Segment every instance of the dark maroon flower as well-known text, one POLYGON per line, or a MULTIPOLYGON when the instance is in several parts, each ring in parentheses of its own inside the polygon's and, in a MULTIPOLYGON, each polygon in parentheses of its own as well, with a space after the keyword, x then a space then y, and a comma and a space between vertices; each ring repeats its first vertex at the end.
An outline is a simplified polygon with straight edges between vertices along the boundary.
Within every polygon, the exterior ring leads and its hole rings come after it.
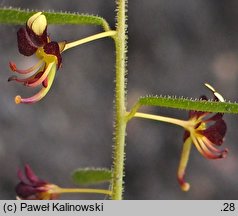
POLYGON ((21 170, 18 171, 18 177, 20 181, 15 188, 17 196, 19 199, 32 200, 48 200, 57 199, 58 195, 57 191, 59 187, 57 185, 51 184, 45 181, 38 178, 31 169, 29 165, 25 165, 25 177, 21 170))
MULTIPOLYGON (((223 113, 219 113, 213 114, 208 112, 194 111, 189 111, 189 120, 184 122, 182 126, 185 128, 184 139, 184 144, 180 163, 178 171, 178 180, 180 184, 182 189, 185 191, 189 190, 189 185, 184 179, 185 171, 187 164, 192 142, 196 146, 197 150, 207 159, 216 159, 223 158, 227 155, 228 149, 223 149, 221 150, 216 147, 221 146, 224 140, 224 138, 227 129, 225 121, 223 119, 223 113)), ((214 88, 208 84, 205 85, 213 92, 214 96, 214 101, 224 102, 223 97, 217 92, 216 92, 214 88)), ((203 96, 199 99, 204 100, 208 100, 206 96, 203 96)))
POLYGON ((58 43, 58 42, 51 41, 50 37, 47 34, 47 21, 45 15, 42 14, 42 12, 38 12, 30 17, 27 22, 25 27, 20 28, 17 33, 18 48, 20 53, 26 56, 30 56, 35 54, 39 61, 33 66, 25 70, 21 70, 17 68, 15 63, 11 62, 10 61, 9 65, 12 71, 17 73, 24 77, 20 78, 14 75, 9 78, 8 81, 14 81, 22 83, 26 86, 31 87, 36 87, 42 85, 42 89, 38 93, 31 97, 27 98, 23 98, 19 95, 15 97, 15 101, 17 104, 22 103, 33 103, 38 101, 42 99, 48 92, 53 82, 55 75, 56 71, 61 67, 62 61, 61 52, 63 52, 66 43, 62 42, 58 43))
POLYGON ((56 199, 61 195, 59 194, 70 193, 91 193, 109 195, 111 196, 112 192, 111 190, 98 189, 92 188, 62 188, 54 184, 49 183, 37 177, 31 169, 29 165, 25 165, 25 176, 20 169, 18 172, 18 177, 20 181, 17 185, 15 189, 17 195, 17 199, 26 200, 52 200, 56 199))

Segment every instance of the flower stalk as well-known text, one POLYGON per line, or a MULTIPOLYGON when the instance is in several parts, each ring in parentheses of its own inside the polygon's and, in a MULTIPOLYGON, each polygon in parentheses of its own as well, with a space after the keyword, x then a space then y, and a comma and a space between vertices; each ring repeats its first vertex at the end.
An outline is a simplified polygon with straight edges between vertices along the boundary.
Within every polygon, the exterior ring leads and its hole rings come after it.
POLYGON ((24 173, 20 170, 18 170, 18 177, 20 181, 16 186, 15 190, 16 190, 17 197, 18 199, 29 200, 49 200, 58 199, 61 194, 68 193, 79 193, 98 194, 102 194, 111 196, 112 192, 109 190, 104 189, 86 188, 62 188, 54 184, 53 184, 41 179, 36 175, 28 164, 26 164, 24 169, 24 173))
POLYGON ((74 47, 77 46, 90 42, 96 40, 107 37, 111 37, 115 36, 116 32, 117 31, 110 30, 112 31, 108 31, 96 34, 79 40, 72 42, 66 44, 64 48, 64 51, 66 51, 66 50, 74 47))
POLYGON ((165 122, 173 124, 175 124, 182 127, 186 129, 190 127, 191 126, 190 122, 183 120, 173 118, 169 117, 161 116, 157 115, 149 114, 138 112, 136 112, 133 117, 142 118, 153 120, 165 122))

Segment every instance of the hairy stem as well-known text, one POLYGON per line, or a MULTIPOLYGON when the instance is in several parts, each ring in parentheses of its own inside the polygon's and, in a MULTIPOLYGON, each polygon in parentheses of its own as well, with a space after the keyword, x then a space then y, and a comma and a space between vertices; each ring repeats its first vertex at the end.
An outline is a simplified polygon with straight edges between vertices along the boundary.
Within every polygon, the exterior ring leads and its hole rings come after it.
POLYGON ((116 54, 116 76, 115 99, 115 139, 114 144, 113 165, 113 169, 112 192, 112 199, 117 200, 121 200, 123 197, 123 186, 124 164, 125 146, 126 126, 126 122, 127 122, 125 117, 126 113, 126 106, 125 108, 126 100, 126 90, 125 92, 126 84, 125 76, 126 74, 126 38, 127 40, 126 33, 126 14, 127 0, 117 0, 117 27, 116 29, 117 33, 114 38, 115 42, 116 54))

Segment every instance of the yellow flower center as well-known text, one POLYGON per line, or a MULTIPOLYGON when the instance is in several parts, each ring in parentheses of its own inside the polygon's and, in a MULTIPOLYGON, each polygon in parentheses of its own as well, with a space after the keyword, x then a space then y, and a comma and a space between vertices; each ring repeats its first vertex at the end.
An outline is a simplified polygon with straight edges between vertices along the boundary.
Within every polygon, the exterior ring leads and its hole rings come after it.
POLYGON ((45 64, 48 64, 54 62, 57 64, 58 62, 58 60, 56 56, 54 55, 45 53, 44 49, 42 48, 44 47, 41 47, 37 49, 36 54, 37 58, 42 59, 47 63, 45 64))

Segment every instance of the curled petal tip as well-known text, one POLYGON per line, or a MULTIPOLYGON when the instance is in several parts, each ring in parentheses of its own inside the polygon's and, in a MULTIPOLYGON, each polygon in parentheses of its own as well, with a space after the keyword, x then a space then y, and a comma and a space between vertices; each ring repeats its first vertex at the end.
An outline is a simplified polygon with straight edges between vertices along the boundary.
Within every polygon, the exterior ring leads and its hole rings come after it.
POLYGON ((228 153, 228 149, 224 149, 221 155, 221 158, 226 158, 228 153))
POLYGON ((182 190, 185 192, 189 191, 190 187, 190 184, 186 182, 184 182, 184 183, 180 185, 182 190))
POLYGON ((21 96, 19 95, 18 94, 15 98, 15 102, 16 104, 20 104, 21 102, 21 96))
POLYGON ((13 75, 14 76, 12 76, 8 78, 8 82, 12 81, 17 79, 17 77, 13 75))
POLYGON ((177 178, 178 178, 178 180, 181 190, 185 192, 189 191, 190 187, 190 184, 185 181, 184 178, 184 174, 182 174, 180 173, 177 178))
POLYGON ((11 70, 15 72, 17 70, 16 65, 14 62, 9 62, 9 66, 11 70))

